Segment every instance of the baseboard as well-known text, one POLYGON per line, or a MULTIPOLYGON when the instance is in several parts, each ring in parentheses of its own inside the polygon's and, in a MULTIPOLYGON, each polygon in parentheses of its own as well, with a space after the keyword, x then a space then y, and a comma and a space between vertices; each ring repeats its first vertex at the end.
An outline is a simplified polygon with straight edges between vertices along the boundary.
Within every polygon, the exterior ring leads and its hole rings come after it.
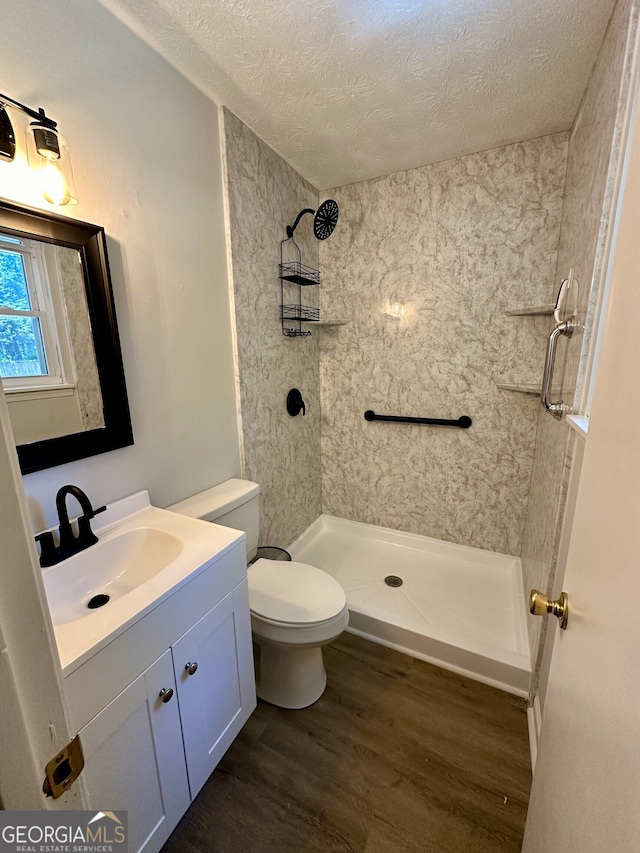
POLYGON ((541 708, 538 696, 536 696, 533 701, 533 705, 527 709, 527 714, 532 771, 535 769, 538 748, 538 744, 542 722, 541 708))

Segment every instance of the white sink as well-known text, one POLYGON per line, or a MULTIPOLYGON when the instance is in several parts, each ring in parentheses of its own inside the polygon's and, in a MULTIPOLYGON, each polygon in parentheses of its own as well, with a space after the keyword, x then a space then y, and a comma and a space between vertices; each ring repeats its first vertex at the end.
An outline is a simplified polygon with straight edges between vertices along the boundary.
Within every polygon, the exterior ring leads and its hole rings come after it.
POLYGON ((146 490, 110 504, 105 512, 96 518, 94 529, 99 541, 85 550, 43 571, 44 586, 62 669, 65 676, 189 582, 198 574, 215 563, 227 564, 220 558, 234 548, 244 548, 244 534, 222 526, 194 519, 151 506, 146 490))
POLYGON ((98 543, 50 568, 44 574, 45 589, 53 623, 59 625, 89 616, 97 609, 105 607, 132 591, 164 569, 180 554, 183 548, 182 541, 174 535, 156 528, 142 527, 117 534, 110 538, 98 543))

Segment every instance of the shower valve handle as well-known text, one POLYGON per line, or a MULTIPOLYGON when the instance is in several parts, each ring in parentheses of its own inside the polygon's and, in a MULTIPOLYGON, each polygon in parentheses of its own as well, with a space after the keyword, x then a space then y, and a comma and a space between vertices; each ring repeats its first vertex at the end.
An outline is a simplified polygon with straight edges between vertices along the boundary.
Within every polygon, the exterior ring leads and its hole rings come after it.
POLYGON ((306 414, 306 408, 300 391, 296 388, 290 390, 287 396, 286 405, 287 410, 290 416, 296 417, 301 411, 303 416, 306 414))

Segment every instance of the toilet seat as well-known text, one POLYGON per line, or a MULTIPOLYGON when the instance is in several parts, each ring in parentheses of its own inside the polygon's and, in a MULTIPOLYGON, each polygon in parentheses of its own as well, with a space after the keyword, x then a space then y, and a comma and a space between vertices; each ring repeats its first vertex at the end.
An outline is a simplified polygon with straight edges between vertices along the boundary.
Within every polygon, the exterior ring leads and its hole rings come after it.
POLYGON ((333 620, 346 610, 346 595, 339 583, 329 574, 311 565, 293 561, 277 561, 260 559, 248 567, 248 580, 250 607, 253 616, 270 624, 303 628, 311 628, 333 620))
POLYGON ((349 613, 346 603, 343 610, 331 619, 321 622, 304 625, 272 621, 251 613, 250 617, 253 636, 261 642, 265 642, 279 644, 291 649, 298 648, 312 648, 324 645, 332 641, 347 628, 349 620, 349 613))

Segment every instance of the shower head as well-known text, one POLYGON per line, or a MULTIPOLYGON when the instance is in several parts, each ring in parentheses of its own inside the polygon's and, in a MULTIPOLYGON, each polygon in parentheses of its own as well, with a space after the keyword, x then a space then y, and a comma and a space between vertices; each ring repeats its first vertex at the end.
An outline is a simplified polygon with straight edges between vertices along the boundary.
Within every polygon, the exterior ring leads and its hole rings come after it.
POLYGON ((318 240, 322 240, 326 239, 331 235, 337 224, 339 213, 338 204, 332 199, 327 199, 320 205, 316 211, 310 208, 304 209, 299 213, 293 225, 286 227, 287 238, 291 238, 300 220, 304 214, 309 213, 315 214, 314 217, 313 228, 314 234, 318 240))
POLYGON ((315 213, 313 227, 314 233, 317 239, 322 240, 327 239, 332 233, 336 226, 338 221, 339 211, 337 203, 332 199, 326 199, 319 207, 315 213))

